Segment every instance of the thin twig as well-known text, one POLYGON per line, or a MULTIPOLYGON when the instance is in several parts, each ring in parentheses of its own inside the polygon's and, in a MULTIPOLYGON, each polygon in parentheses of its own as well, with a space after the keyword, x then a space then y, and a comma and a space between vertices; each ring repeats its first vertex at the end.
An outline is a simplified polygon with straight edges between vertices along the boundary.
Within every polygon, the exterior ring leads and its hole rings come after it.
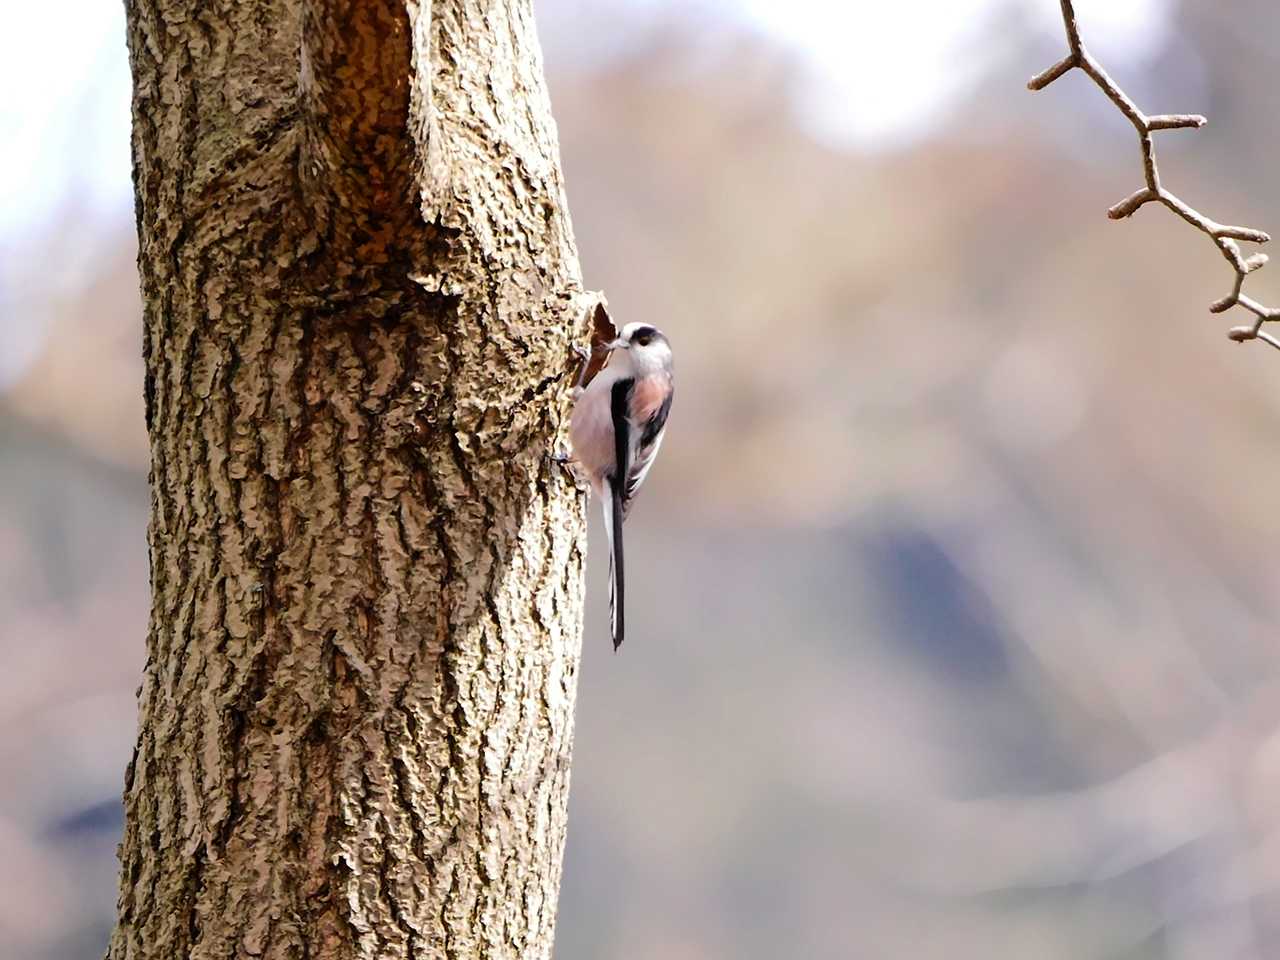
POLYGON ((1069 51, 1067 56, 1029 81, 1028 88, 1033 91, 1041 90, 1073 69, 1079 68, 1097 85, 1136 129, 1142 151, 1145 186, 1109 209, 1110 219, 1127 219, 1148 202, 1159 202, 1211 238, 1237 274, 1232 292, 1210 305, 1210 312, 1217 314, 1238 305, 1254 315, 1253 324, 1231 328, 1227 335, 1235 341, 1261 340, 1280 350, 1280 340, 1261 331, 1263 323, 1280 318, 1280 308, 1268 307, 1241 293, 1245 277, 1265 264, 1269 258, 1260 252, 1244 258, 1238 242, 1266 243, 1271 238, 1267 233, 1252 228, 1222 224, 1205 216, 1164 188, 1160 178, 1153 135, 1154 131, 1199 128, 1207 122, 1201 115, 1179 114, 1146 116, 1112 79, 1086 49, 1080 37, 1073 0, 1060 0, 1069 51))

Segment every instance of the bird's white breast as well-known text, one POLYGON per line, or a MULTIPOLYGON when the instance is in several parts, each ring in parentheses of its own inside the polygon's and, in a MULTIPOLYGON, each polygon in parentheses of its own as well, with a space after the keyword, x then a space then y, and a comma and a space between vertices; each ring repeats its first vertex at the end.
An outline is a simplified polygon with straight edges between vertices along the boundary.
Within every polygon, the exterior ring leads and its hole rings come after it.
POLYGON ((612 387, 620 378, 617 372, 607 368, 593 378, 575 405, 570 422, 570 440, 576 460, 582 465, 593 485, 598 489, 602 478, 613 470, 615 457, 615 445, 611 407, 612 387))

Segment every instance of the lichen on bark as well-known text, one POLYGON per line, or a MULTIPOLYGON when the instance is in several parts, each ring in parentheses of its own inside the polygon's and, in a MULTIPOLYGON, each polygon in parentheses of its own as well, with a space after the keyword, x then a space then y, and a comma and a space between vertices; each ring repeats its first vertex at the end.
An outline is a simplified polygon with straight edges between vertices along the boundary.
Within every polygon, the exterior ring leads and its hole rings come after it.
POLYGON ((573 342, 586 335, 573 306, 582 289, 529 0, 452 0, 430 3, 348 0, 128 0, 128 38, 134 78, 134 163, 145 330, 147 418, 152 454, 152 608, 135 755, 127 773, 119 913, 108 957, 549 957, 565 828, 574 699, 581 634, 585 520, 580 494, 547 458, 567 412, 573 342))

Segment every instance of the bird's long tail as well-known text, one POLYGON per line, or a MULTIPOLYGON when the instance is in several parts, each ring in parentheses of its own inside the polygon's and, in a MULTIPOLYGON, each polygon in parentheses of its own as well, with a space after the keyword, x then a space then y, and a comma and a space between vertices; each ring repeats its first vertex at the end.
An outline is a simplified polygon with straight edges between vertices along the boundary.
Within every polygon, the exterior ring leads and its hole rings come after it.
POLYGON ((610 614, 613 645, 616 652, 624 638, 624 558, 622 529, 623 525, 623 506, 621 490, 607 478, 605 484, 607 494, 602 503, 605 527, 609 544, 609 558, 610 614))

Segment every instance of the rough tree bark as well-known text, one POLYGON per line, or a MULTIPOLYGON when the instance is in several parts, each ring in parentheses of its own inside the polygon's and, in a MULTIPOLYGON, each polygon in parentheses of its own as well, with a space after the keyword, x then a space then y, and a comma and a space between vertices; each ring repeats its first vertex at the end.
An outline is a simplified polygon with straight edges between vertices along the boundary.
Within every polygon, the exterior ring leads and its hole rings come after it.
POLYGON ((565 831, 574 694, 581 636, 584 515, 581 497, 546 457, 566 415, 580 281, 529 0, 127 0, 128 36, 134 79, 134 163, 145 323, 147 420, 152 450, 152 607, 136 752, 127 774, 119 920, 108 953, 114 960, 192 957, 549 957, 565 831))

